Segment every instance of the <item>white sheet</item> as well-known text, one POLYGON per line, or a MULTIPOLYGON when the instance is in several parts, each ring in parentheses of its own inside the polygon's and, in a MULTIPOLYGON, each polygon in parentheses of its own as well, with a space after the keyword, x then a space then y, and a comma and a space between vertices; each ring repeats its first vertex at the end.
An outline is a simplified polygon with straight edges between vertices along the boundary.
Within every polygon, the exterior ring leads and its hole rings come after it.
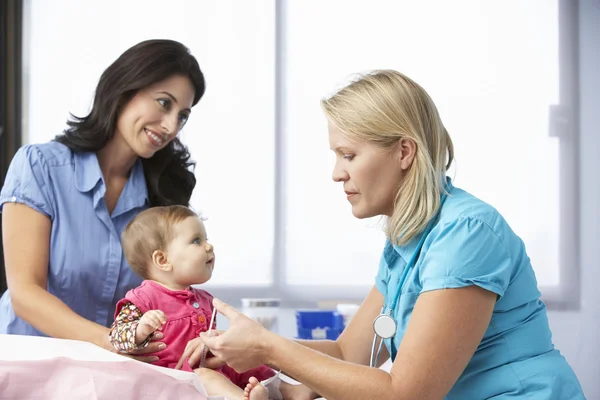
MULTIPOLYGON (((132 363, 157 371, 173 378, 182 384, 194 387, 201 394, 206 396, 208 400, 228 400, 222 396, 207 396, 203 386, 197 375, 193 373, 160 367, 145 363, 139 362, 103 349, 89 343, 79 341, 32 336, 10 335, 0 335, 0 361, 37 361, 64 358, 92 363, 97 362, 109 362, 132 363)), ((293 384, 298 383, 283 374, 281 379, 293 384)))
POLYGON ((92 363, 96 362, 100 363, 105 362, 136 363, 136 368, 140 366, 159 372, 172 378, 182 385, 191 386, 210 400, 228 400, 221 396, 208 397, 198 376, 194 373, 160 367, 136 361, 100 348, 87 342, 31 336, 11 335, 0 335, 0 361, 6 362, 37 361, 57 359, 67 359, 92 363))

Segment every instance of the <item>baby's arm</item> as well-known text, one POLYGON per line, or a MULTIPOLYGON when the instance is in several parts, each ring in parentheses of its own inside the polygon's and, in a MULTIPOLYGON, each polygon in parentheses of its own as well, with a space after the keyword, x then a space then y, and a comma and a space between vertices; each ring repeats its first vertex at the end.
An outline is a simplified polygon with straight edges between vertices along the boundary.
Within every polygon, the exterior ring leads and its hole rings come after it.
POLYGON ((120 352, 127 353, 139 348, 145 347, 149 342, 153 334, 157 329, 161 329, 166 320, 165 314, 159 310, 151 310, 144 314, 132 302, 126 302, 122 307, 109 332, 109 338, 114 348, 120 352))

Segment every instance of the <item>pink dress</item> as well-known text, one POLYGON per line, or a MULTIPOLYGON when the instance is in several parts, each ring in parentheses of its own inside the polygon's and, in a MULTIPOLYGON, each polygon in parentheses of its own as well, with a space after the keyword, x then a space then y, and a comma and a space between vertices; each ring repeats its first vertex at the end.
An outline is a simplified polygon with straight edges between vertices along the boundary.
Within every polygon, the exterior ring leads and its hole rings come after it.
MULTIPOLYGON (((117 303, 115 314, 115 321, 111 329, 111 342, 120 351, 128 351, 140 346, 135 346, 135 331, 142 315, 151 310, 161 310, 165 313, 167 320, 162 329, 164 336, 163 342, 167 345, 166 349, 146 355, 156 355, 160 359, 152 364, 173 369, 177 364, 183 353, 188 342, 198 337, 200 333, 208 330, 213 310, 212 302, 213 296, 205 291, 196 289, 191 287, 185 290, 177 291, 170 290, 153 281, 145 280, 140 286, 129 291, 124 298, 117 303)), ((248 382, 249 377, 255 376, 260 382, 275 375, 273 370, 265 366, 258 367, 242 373, 238 373, 226 365, 217 370, 229 378, 234 384, 243 389, 248 382)), ((186 359, 181 370, 192 371, 195 366, 190 366, 186 359)), ((213 329, 217 328, 214 322, 213 329)))

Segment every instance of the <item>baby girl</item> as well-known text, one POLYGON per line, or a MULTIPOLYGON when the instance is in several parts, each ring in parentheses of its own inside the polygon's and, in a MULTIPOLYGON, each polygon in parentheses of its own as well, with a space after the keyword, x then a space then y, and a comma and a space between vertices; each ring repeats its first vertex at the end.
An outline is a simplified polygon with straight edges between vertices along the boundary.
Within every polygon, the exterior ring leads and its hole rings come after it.
MULTIPOLYGON (((214 248, 208 241, 204 225, 200 217, 189 208, 181 206, 166 206, 147 209, 136 216, 128 225, 121 236, 124 253, 132 269, 140 276, 145 279, 140 286, 131 290, 117 304, 114 322, 110 331, 110 341, 118 351, 126 352, 146 346, 157 329, 162 331, 166 348, 149 355, 156 357, 155 365, 192 371, 202 360, 182 357, 188 343, 197 346, 201 343, 198 339, 200 333, 208 330, 213 310, 212 302, 213 296, 207 292, 190 286, 205 283, 211 278, 215 263, 214 248)), ((266 400, 270 399, 311 399, 310 390, 302 385, 290 385, 277 379, 273 370, 265 366, 252 369, 244 373, 238 373, 225 365, 215 370, 200 368, 195 371, 201 378, 208 394, 226 396, 230 399, 266 400), (264 387, 260 381, 269 382, 264 387)))

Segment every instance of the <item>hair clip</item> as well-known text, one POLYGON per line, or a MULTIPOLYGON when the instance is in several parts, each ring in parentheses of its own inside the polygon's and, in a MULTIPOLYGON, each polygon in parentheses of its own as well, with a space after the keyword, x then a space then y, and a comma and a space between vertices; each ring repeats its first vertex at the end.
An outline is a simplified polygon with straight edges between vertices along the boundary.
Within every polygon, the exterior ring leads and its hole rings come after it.
POLYGON ((192 207, 190 205, 190 207, 196 214, 200 220, 201 221, 203 222, 207 220, 208 219, 208 215, 205 214, 207 213, 202 212, 202 208, 201 210, 200 208, 196 210, 192 207))
POLYGON ((204 221, 208 220, 208 217, 200 208, 196 213, 200 220, 204 222, 204 221))

